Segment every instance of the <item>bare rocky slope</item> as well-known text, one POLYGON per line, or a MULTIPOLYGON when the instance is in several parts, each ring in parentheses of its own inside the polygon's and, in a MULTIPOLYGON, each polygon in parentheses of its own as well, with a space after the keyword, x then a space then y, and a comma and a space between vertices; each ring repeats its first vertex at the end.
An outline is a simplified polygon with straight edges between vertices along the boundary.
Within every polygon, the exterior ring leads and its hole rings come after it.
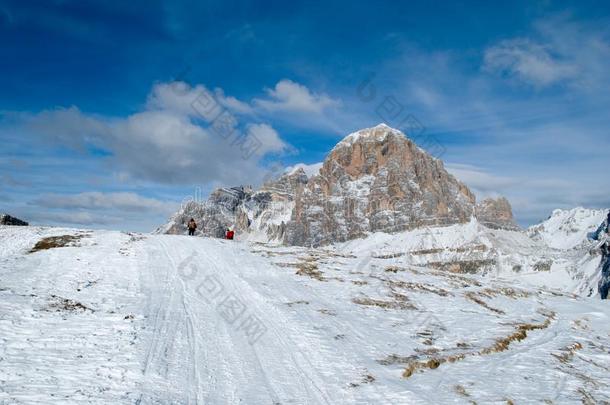
POLYGON ((363 237, 372 232, 399 232, 426 226, 437 226, 468 223, 474 215, 483 224, 494 228, 517 229, 509 202, 505 198, 484 200, 478 204, 470 189, 446 171, 442 162, 430 155, 399 131, 382 124, 375 127, 364 129, 349 135, 336 145, 326 158, 319 172, 309 178, 301 167, 288 173, 256 190, 246 187, 221 188, 214 191, 205 203, 189 202, 164 225, 158 229, 157 233, 184 234, 186 221, 192 217, 200 224, 200 235, 221 237, 226 227, 234 227, 239 234, 255 240, 280 242, 287 245, 316 246, 363 237))

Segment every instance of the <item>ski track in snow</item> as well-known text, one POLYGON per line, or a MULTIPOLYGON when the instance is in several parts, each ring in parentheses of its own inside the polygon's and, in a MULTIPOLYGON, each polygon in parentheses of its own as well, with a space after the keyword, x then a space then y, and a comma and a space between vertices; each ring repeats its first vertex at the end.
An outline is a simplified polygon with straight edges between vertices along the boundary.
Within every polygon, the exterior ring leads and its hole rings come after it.
POLYGON ((30 227, 26 228, 0 227, 0 404, 96 403, 143 404, 417 404, 440 403, 581 403, 610 401, 610 326, 607 302, 564 294, 512 280, 456 274, 414 266, 404 257, 371 257, 370 251, 345 247, 309 249, 180 236, 126 234, 119 232, 30 227), (27 253, 41 237, 78 234, 77 245, 27 253), (523 340, 510 342, 506 349, 481 354, 524 324, 542 325, 546 326, 529 331, 523 340), (402 374, 409 364, 446 358, 463 354, 462 360, 442 362, 435 368, 422 368, 406 379, 402 374), (243 320, 255 315, 264 325, 265 333, 253 343, 243 320), (223 305, 233 299, 244 307, 235 321, 227 320, 223 305))

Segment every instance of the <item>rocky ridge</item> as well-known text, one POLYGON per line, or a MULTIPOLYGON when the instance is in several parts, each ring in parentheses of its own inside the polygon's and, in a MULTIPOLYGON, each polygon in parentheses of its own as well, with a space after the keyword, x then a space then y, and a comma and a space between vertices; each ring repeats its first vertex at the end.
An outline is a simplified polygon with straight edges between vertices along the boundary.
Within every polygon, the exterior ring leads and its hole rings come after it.
POLYGON ((4 213, 3 213, 1 214, 0 215, 0 225, 25 226, 29 226, 28 222, 16 218, 4 213))
POLYGON ((221 238, 226 227, 234 227, 239 235, 244 235, 253 240, 278 242, 289 245, 314 246, 360 238, 372 232, 398 232, 426 226, 437 226, 468 223, 474 215, 485 225, 496 228, 517 229, 509 202, 505 199, 485 200, 477 205, 475 197, 468 187, 446 171, 443 162, 431 156, 398 130, 382 124, 349 134, 330 151, 318 173, 308 177, 301 167, 263 185, 258 191, 248 187, 221 188, 214 191, 206 202, 188 202, 163 226, 158 229, 158 233, 183 234, 185 222, 192 217, 200 224, 199 234, 221 238))

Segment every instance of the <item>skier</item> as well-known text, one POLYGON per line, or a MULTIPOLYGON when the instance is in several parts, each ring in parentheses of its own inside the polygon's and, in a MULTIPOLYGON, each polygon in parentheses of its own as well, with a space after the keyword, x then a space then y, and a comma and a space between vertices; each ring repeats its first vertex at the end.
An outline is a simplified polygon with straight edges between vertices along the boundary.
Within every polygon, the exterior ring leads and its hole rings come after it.
POLYGON ((225 236, 227 240, 233 240, 234 238, 234 230, 233 232, 232 228, 227 228, 225 236))
POLYGON ((188 230, 189 236, 193 236, 195 233, 196 228, 197 230, 197 225, 194 219, 192 217, 188 223, 188 230))

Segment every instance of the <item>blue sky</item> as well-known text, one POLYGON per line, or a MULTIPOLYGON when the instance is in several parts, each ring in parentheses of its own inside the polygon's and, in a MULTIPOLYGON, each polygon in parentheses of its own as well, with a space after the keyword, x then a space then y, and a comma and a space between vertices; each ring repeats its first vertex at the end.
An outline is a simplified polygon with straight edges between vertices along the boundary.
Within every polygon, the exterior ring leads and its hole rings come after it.
POLYGON ((495 2, 273 2, 103 2, 65 1, 0 1, 0 144, 0 209, 34 223, 146 231, 163 222, 198 186, 204 195, 217 185, 256 184, 284 166, 319 163, 336 142, 352 131, 385 122, 404 131, 432 153, 442 158, 449 170, 471 187, 479 197, 506 195, 520 224, 529 225, 547 217, 554 208, 610 206, 608 171, 610 136, 610 5, 606 2, 519 1, 502 4, 495 2), (228 126, 219 128, 219 114, 228 126))

